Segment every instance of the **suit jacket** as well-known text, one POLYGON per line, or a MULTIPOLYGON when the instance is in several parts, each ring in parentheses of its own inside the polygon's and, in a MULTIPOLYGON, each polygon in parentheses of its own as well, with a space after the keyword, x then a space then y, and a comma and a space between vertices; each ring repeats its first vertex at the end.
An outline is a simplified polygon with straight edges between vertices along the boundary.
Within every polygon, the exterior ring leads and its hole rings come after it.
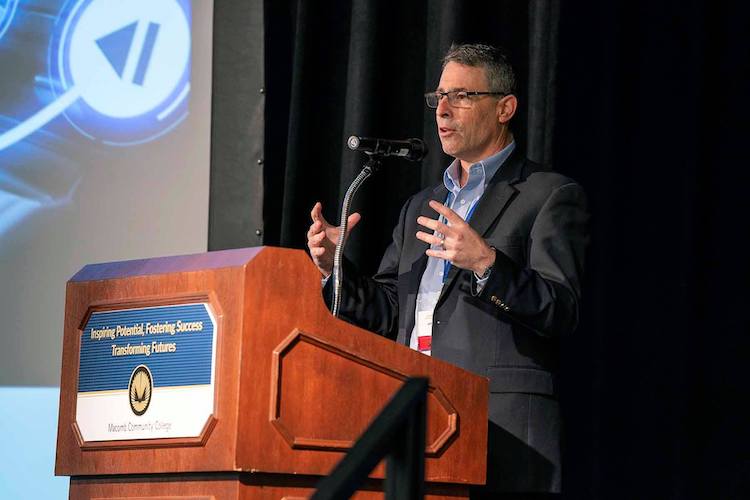
MULTIPOLYGON (((577 324, 587 219, 586 200, 580 184, 530 161, 517 148, 490 181, 469 223, 496 251, 496 261, 486 286, 476 295, 473 273, 452 265, 433 315, 432 355, 490 379, 487 488, 499 491, 560 492, 560 417, 557 379, 560 337, 572 332, 577 324)), ((419 192, 406 201, 389 246, 374 277, 361 276, 350 262, 345 262, 340 317, 407 345, 415 322, 416 299, 422 275, 427 265, 427 244, 415 238, 417 216, 438 217, 428 205, 429 200, 445 201, 447 191, 443 184, 419 192)))

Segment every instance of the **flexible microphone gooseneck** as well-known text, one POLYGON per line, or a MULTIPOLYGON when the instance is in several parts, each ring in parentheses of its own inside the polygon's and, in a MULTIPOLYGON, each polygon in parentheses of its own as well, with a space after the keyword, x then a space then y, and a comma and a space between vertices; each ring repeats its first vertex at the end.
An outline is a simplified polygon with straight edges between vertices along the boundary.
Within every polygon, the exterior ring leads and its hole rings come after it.
POLYGON ((422 139, 390 140, 353 136, 349 137, 347 144, 350 149, 364 152, 369 155, 369 159, 347 190, 342 203, 338 239, 334 253, 333 276, 334 295, 331 312, 335 317, 339 316, 341 297, 341 291, 343 282, 342 265, 343 255, 348 228, 348 218, 350 214, 352 201, 355 194, 367 178, 380 168, 382 158, 390 156, 402 157, 412 161, 419 161, 427 154, 427 150, 422 139))

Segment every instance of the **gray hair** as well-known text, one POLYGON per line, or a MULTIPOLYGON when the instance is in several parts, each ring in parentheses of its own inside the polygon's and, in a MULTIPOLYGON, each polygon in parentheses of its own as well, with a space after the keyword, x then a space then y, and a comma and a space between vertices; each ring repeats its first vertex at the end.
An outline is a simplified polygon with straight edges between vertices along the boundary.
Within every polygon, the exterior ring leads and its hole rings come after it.
POLYGON ((516 77, 507 55, 500 49, 492 46, 480 44, 457 44, 453 43, 443 59, 443 69, 450 61, 467 66, 484 68, 489 87, 488 91, 510 94, 516 94, 516 77))

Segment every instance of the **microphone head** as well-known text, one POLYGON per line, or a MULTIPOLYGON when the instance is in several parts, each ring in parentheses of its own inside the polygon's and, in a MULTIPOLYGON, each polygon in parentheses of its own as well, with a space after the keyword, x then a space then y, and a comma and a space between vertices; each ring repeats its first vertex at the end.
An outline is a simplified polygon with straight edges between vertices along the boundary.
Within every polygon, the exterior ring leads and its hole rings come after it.
POLYGON ((423 140, 417 138, 408 139, 412 146, 406 158, 411 161, 420 161, 428 154, 428 149, 425 144, 423 140))
POLYGON ((394 140, 357 136, 352 134, 347 141, 347 146, 354 151, 362 151, 371 156, 388 157, 401 157, 411 161, 421 161, 427 153, 427 149, 422 139, 414 138, 403 140, 394 140))

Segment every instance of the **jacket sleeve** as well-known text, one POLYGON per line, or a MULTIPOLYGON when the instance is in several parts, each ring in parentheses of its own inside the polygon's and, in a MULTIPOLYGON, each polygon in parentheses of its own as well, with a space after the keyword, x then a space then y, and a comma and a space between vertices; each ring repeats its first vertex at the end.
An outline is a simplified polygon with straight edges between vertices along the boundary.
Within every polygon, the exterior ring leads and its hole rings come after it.
MULTIPOLYGON (((349 322, 395 340, 398 330, 398 274, 407 209, 411 201, 411 197, 401 210, 399 221, 392 234, 392 241, 381 260, 378 272, 372 277, 363 276, 351 261, 344 259, 340 317, 349 322)), ((330 307, 333 297, 333 280, 329 279, 324 288, 324 297, 330 307)))
POLYGON ((585 195, 581 186, 575 183, 568 183, 554 189, 544 202, 533 223, 529 236, 528 267, 522 267, 498 249, 494 268, 479 296, 497 307, 500 313, 544 336, 552 337, 570 333, 576 328, 578 321, 581 282, 585 247, 588 241, 587 226, 588 216, 585 195))

